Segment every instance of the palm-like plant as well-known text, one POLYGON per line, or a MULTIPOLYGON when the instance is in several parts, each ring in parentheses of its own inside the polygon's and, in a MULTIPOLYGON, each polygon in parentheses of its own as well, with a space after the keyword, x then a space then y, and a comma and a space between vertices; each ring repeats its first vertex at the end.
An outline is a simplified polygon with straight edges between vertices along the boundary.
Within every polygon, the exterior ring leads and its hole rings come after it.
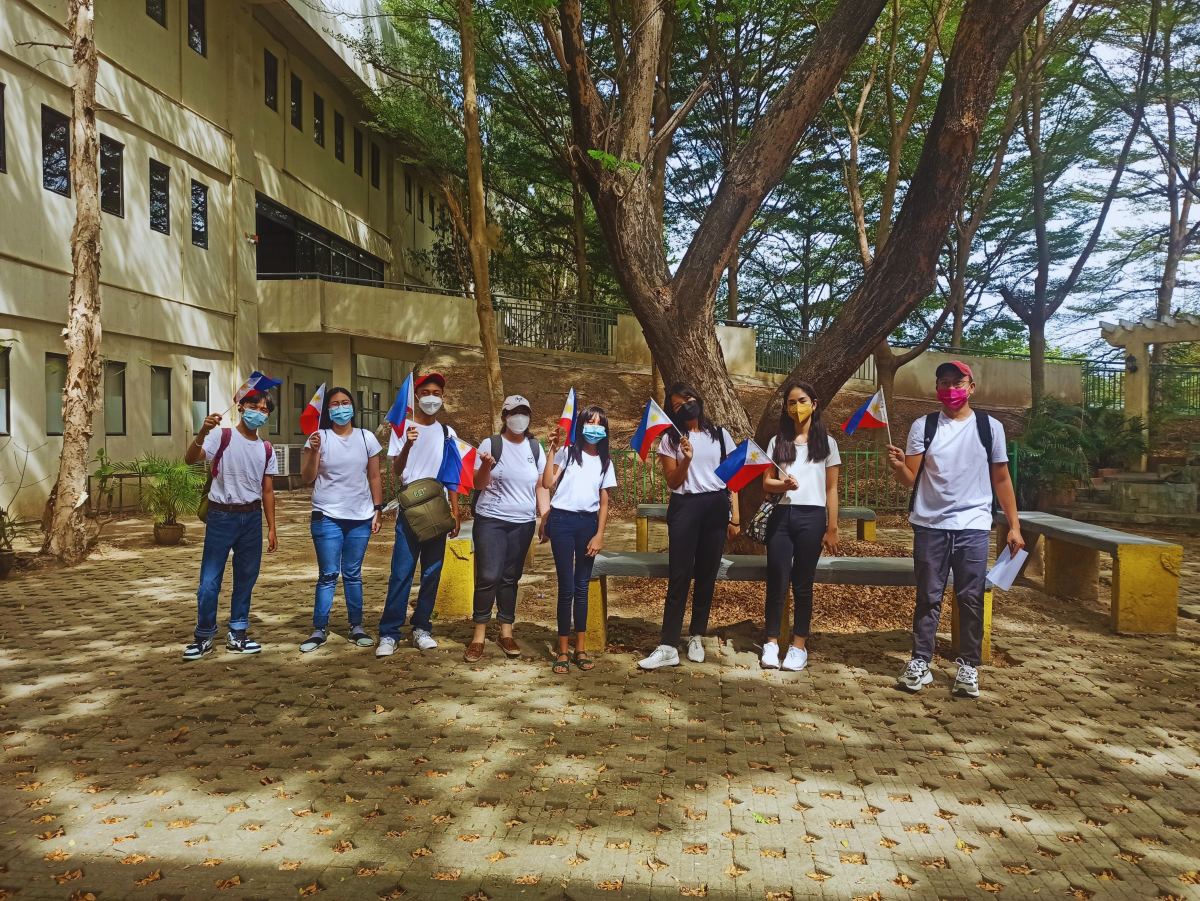
POLYGON ((1092 468, 1127 467, 1147 453, 1146 427, 1141 417, 1125 417, 1122 410, 1104 406, 1087 408, 1083 411, 1082 448, 1092 468))
POLYGON ((188 464, 181 459, 172 459, 148 455, 132 462, 112 464, 112 472, 137 474, 143 477, 141 485, 141 504, 143 511, 152 515, 156 523, 174 526, 180 516, 195 513, 201 500, 201 494, 206 478, 202 468, 188 464))
POLYGON ((1027 509, 1035 508, 1040 492, 1068 490, 1087 480, 1090 474, 1088 459, 1085 453, 1083 420, 1080 409, 1064 404, 1049 396, 1043 395, 1036 399, 1030 413, 1025 433, 1019 441, 1019 483, 1017 487, 1021 506, 1027 509))

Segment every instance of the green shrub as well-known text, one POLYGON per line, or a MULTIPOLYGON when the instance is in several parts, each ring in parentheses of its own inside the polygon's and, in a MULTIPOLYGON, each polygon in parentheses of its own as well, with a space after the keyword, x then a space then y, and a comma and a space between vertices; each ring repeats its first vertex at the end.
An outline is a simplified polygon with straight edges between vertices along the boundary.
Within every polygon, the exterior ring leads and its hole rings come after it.
POLYGON ((201 467, 188 464, 181 459, 170 459, 149 455, 130 463, 110 463, 112 473, 130 473, 142 476, 140 495, 142 510, 152 515, 156 523, 173 526, 181 515, 195 513, 198 508, 206 480, 206 474, 201 467))

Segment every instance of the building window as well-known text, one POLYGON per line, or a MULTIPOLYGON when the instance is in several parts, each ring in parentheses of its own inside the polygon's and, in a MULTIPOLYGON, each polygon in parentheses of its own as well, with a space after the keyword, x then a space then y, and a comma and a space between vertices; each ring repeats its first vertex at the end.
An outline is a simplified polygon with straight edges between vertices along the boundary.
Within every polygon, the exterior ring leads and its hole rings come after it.
POLYGON ((305 384, 297 383, 293 383, 293 434, 298 436, 303 434, 300 424, 300 418, 309 401, 305 384))
POLYGON ((146 0, 146 14, 159 24, 165 28, 167 24, 167 15, 166 4, 167 0, 146 0))
POLYGON ((149 163, 149 197, 150 229, 169 235, 170 231, 170 213, 169 202, 170 168, 152 158, 149 163))
POLYGON ((6 172, 6 130, 5 99, 5 85, 0 82, 0 173, 6 172))
POLYGON ((70 147, 70 119, 49 107, 42 105, 42 116, 43 188, 70 198, 71 194, 69 169, 70 147))
POLYGON ((353 131, 353 166, 355 174, 361 176, 363 173, 363 134, 356 127, 353 131))
POLYGON ((123 145, 101 134, 99 144, 101 210, 123 218, 123 145))
POLYGON ((9 386, 10 348, 0 346, 0 434, 5 435, 10 434, 10 426, 9 399, 10 395, 9 386))
POLYGON ((325 141, 324 101, 322 97, 314 93, 313 98, 313 123, 314 127, 313 134, 314 141, 320 146, 325 147, 325 141))
POLYGON ((344 132, 344 116, 335 110, 334 115, 334 155, 337 160, 344 163, 345 159, 344 132))
POLYGON ((126 434, 126 375, 127 363, 110 361, 105 363, 103 389, 105 432, 106 436, 122 436, 126 434))
POLYGON ((269 415, 267 423, 268 434, 273 435, 277 435, 281 434, 280 421, 281 417, 280 400, 280 386, 276 385, 269 389, 269 393, 274 403, 274 410, 269 415))
POLYGON ((264 49, 264 100, 266 105, 274 111, 278 112, 278 59, 268 50, 264 49))
POLYGON ((171 435, 171 369, 167 367, 151 366, 151 434, 155 436, 171 435))
POLYGON ((208 187, 194 180, 191 183, 191 236, 192 242, 195 246, 207 249, 209 245, 208 214, 208 206, 207 202, 208 192, 208 187))
POLYGON ((412 180, 410 175, 405 174, 404 179, 404 201, 405 211, 411 213, 412 209, 412 180))
POLYGON ((276 273, 320 273, 371 282, 382 282, 384 265, 381 259, 337 237, 314 223, 259 195, 256 199, 256 229, 259 239, 256 255, 256 271, 261 279, 276 273))
POLYGON ((51 436, 62 436, 64 429, 62 405, 67 373, 67 359, 65 355, 46 353, 45 361, 46 435, 51 436))
POLYGON ((290 99, 291 109, 291 122, 294 127, 299 130, 303 130, 302 96, 303 92, 302 81, 298 76, 293 73, 290 80, 291 88, 291 95, 290 99))
POLYGON ((198 434, 203 426, 205 418, 209 415, 209 372, 192 371, 192 434, 198 434))
POLYGON ((435 225, 435 198, 431 191, 428 197, 429 213, 429 221, 432 229, 435 225))
POLYGON ((380 147, 372 142, 371 147, 371 158, 370 162, 371 168, 371 186, 377 189, 380 187, 380 147))
POLYGON ((424 190, 423 185, 418 185, 418 205, 417 212, 419 221, 424 222, 425 218, 424 190))
POLYGON ((187 0, 187 9, 188 43, 191 48, 202 56, 206 56, 207 43, 206 36, 206 0, 187 0))

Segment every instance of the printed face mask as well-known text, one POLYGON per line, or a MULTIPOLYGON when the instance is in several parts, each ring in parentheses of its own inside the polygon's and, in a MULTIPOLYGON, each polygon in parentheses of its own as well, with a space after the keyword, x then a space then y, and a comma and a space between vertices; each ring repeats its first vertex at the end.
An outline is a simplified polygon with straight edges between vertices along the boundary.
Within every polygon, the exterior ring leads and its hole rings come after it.
POLYGON ((811 403, 803 402, 788 402, 788 416, 793 419, 797 426, 801 425, 812 415, 813 407, 811 403))
POLYGON ((330 419, 338 425, 343 425, 349 423, 354 414, 354 406, 346 404, 330 408, 329 413, 330 419))
POLYGON ((519 434, 523 433, 528 429, 530 421, 530 416, 523 414, 511 414, 507 420, 507 427, 511 432, 519 434))
POLYGON ((685 421, 690 421, 698 419, 701 413, 701 405, 698 400, 692 399, 680 406, 677 411, 677 415, 685 421))
POLYGON ((969 389, 961 388, 940 388, 936 391, 938 400, 948 407, 956 410, 960 408, 967 402, 970 393, 969 389))
POLYGON ((418 402, 420 409, 427 415, 435 415, 442 407, 442 398, 435 395, 428 395, 420 398, 418 402))
POLYGON ((245 409, 242 414, 242 420, 249 429, 256 430, 264 425, 268 419, 268 415, 261 411, 254 409, 245 409))
POLYGON ((588 443, 595 444, 602 440, 606 435, 606 430, 604 426, 596 424, 585 424, 582 429, 583 437, 588 443))

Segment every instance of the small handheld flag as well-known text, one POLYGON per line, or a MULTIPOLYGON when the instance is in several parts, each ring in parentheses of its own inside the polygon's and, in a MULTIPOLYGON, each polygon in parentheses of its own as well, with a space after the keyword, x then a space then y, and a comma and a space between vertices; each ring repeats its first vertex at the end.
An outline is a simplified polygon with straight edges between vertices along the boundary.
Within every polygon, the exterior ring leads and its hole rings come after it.
POLYGON ((235 405, 242 403, 244 399, 253 395, 264 393, 282 384, 280 380, 272 379, 256 370, 237 391, 234 398, 235 405))
POLYGON ((857 428, 887 428, 889 444, 891 443, 890 428, 882 388, 853 414, 843 425, 843 429, 847 435, 852 435, 857 428))
POLYGON ((326 384, 322 383, 314 395, 300 415, 299 422, 301 433, 305 435, 310 435, 318 430, 326 384))
POLYGON ((640 423, 631 441, 631 445, 638 453, 642 461, 645 462, 651 445, 660 434, 670 428, 674 428, 674 424, 653 398, 647 404, 640 423))
POLYGON ((565 437, 564 447, 575 443, 575 423, 577 412, 577 398, 575 389, 571 388, 558 424, 563 430, 565 437))
POLYGON ((392 432, 389 443, 388 456, 399 456, 402 450, 405 439, 405 433, 415 407, 415 403, 413 377, 411 372, 402 385, 392 406, 385 418, 391 424, 392 432))
POLYGON ((440 482, 448 488, 460 494, 469 494, 473 488, 473 479, 477 449, 455 435, 446 440, 441 468, 437 477, 440 482))
POLYGON ((767 454, 751 439, 747 439, 736 448, 715 471, 715 475, 726 483, 727 488, 732 491, 738 491, 773 465, 767 454))

